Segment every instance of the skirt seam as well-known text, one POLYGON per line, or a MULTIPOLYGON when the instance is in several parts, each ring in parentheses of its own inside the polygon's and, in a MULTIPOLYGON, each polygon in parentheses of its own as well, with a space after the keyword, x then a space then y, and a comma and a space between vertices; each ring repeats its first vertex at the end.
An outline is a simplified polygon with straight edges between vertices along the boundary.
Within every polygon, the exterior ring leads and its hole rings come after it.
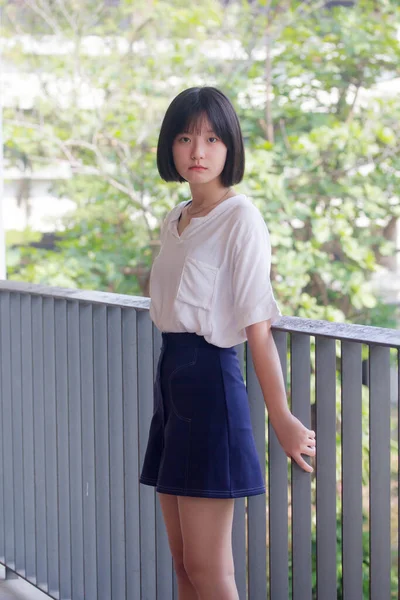
POLYGON ((231 465, 231 455, 230 457, 231 451, 230 433, 229 420, 229 414, 227 404, 227 397, 224 377, 221 362, 221 354, 218 352, 220 371, 221 375, 224 394, 224 405, 225 409, 226 423, 228 443, 228 462, 229 484, 229 492, 232 493, 232 486, 231 465))
POLYGON ((183 488, 170 486, 166 486, 158 485, 158 479, 149 478, 145 477, 140 477, 140 481, 146 481, 154 483, 158 488, 163 489, 173 490, 185 492, 206 492, 218 494, 222 495, 226 495, 232 493, 234 494, 237 493, 249 491, 249 492, 257 490, 266 490, 265 486, 258 486, 251 488, 241 488, 233 490, 219 490, 209 489, 183 488))
POLYGON ((205 489, 183 488, 168 486, 157 485, 157 489, 161 491, 163 490, 178 491, 185 493, 183 494, 194 493, 211 493, 222 496, 228 496, 234 494, 245 492, 250 492, 259 491, 265 493, 266 489, 265 486, 259 486, 252 488, 247 488, 223 491, 219 490, 205 489))
POLYGON ((140 476, 139 481, 142 482, 151 482, 155 484, 157 484, 158 480, 158 478, 149 478, 144 476, 140 476))

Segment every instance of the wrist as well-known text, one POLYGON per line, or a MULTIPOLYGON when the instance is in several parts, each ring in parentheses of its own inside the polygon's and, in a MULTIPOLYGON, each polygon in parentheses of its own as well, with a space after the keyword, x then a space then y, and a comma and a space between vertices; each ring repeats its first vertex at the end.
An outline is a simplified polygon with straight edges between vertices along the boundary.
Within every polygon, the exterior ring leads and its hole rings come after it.
POLYGON ((268 411, 270 421, 274 429, 278 429, 286 425, 290 421, 292 417, 292 413, 290 411, 288 407, 283 407, 277 410, 268 411))

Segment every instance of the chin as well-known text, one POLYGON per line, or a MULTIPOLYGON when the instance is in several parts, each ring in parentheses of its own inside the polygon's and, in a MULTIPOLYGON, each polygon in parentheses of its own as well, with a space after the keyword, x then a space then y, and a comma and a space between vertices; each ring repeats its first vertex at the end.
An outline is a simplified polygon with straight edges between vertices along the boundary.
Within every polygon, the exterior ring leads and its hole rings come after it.
POLYGON ((208 175, 210 174, 196 173, 197 172, 193 173, 189 173, 186 178, 186 180, 190 183, 196 183, 200 182, 203 183, 207 183, 212 180, 216 178, 208 175))

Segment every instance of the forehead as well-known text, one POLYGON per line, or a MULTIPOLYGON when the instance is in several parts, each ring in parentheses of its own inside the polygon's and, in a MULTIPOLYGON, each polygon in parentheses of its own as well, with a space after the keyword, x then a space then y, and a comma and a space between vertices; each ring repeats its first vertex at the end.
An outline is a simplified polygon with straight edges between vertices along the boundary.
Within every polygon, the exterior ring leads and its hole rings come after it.
POLYGON ((213 126, 206 114, 196 115, 188 119, 184 126, 183 132, 192 134, 201 135, 215 131, 213 126))

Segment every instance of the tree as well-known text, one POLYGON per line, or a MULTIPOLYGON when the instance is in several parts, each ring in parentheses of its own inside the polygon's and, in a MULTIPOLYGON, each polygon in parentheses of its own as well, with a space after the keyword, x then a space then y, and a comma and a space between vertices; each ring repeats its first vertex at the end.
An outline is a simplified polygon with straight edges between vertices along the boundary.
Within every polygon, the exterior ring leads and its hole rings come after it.
POLYGON ((399 215, 399 150, 398 141, 400 104, 397 97, 386 98, 375 89, 378 82, 398 77, 399 51, 396 35, 400 17, 395 2, 360 0, 352 9, 291 0, 218 3, 210 1, 189 9, 183 1, 121 2, 117 7, 90 2, 81 7, 74 3, 31 0, 6 7, 6 31, 14 46, 8 46, 5 56, 22 70, 39 74, 42 94, 30 111, 6 110, 6 157, 10 160, 23 154, 33 167, 43 162, 68 161, 74 178, 54 187, 57 193, 74 199, 78 207, 65 221, 65 230, 55 252, 21 251, 21 258, 11 270, 11 276, 63 285, 147 294, 149 269, 158 246, 159 224, 166 211, 188 194, 183 186, 161 183, 155 168, 155 149, 160 121, 170 99, 184 87, 205 83, 221 87, 237 105, 246 141, 247 173, 240 190, 249 193, 266 218, 274 247, 273 284, 284 313, 316 318, 373 322, 379 305, 371 290, 370 277, 383 257, 394 250, 384 237, 399 215), (23 40, 15 34, 27 33, 36 40, 56 40, 61 53, 37 54, 22 49, 23 40), (95 109, 82 108, 86 89, 95 97, 95 109), (89 40, 96 43, 97 53, 93 53, 89 40))

